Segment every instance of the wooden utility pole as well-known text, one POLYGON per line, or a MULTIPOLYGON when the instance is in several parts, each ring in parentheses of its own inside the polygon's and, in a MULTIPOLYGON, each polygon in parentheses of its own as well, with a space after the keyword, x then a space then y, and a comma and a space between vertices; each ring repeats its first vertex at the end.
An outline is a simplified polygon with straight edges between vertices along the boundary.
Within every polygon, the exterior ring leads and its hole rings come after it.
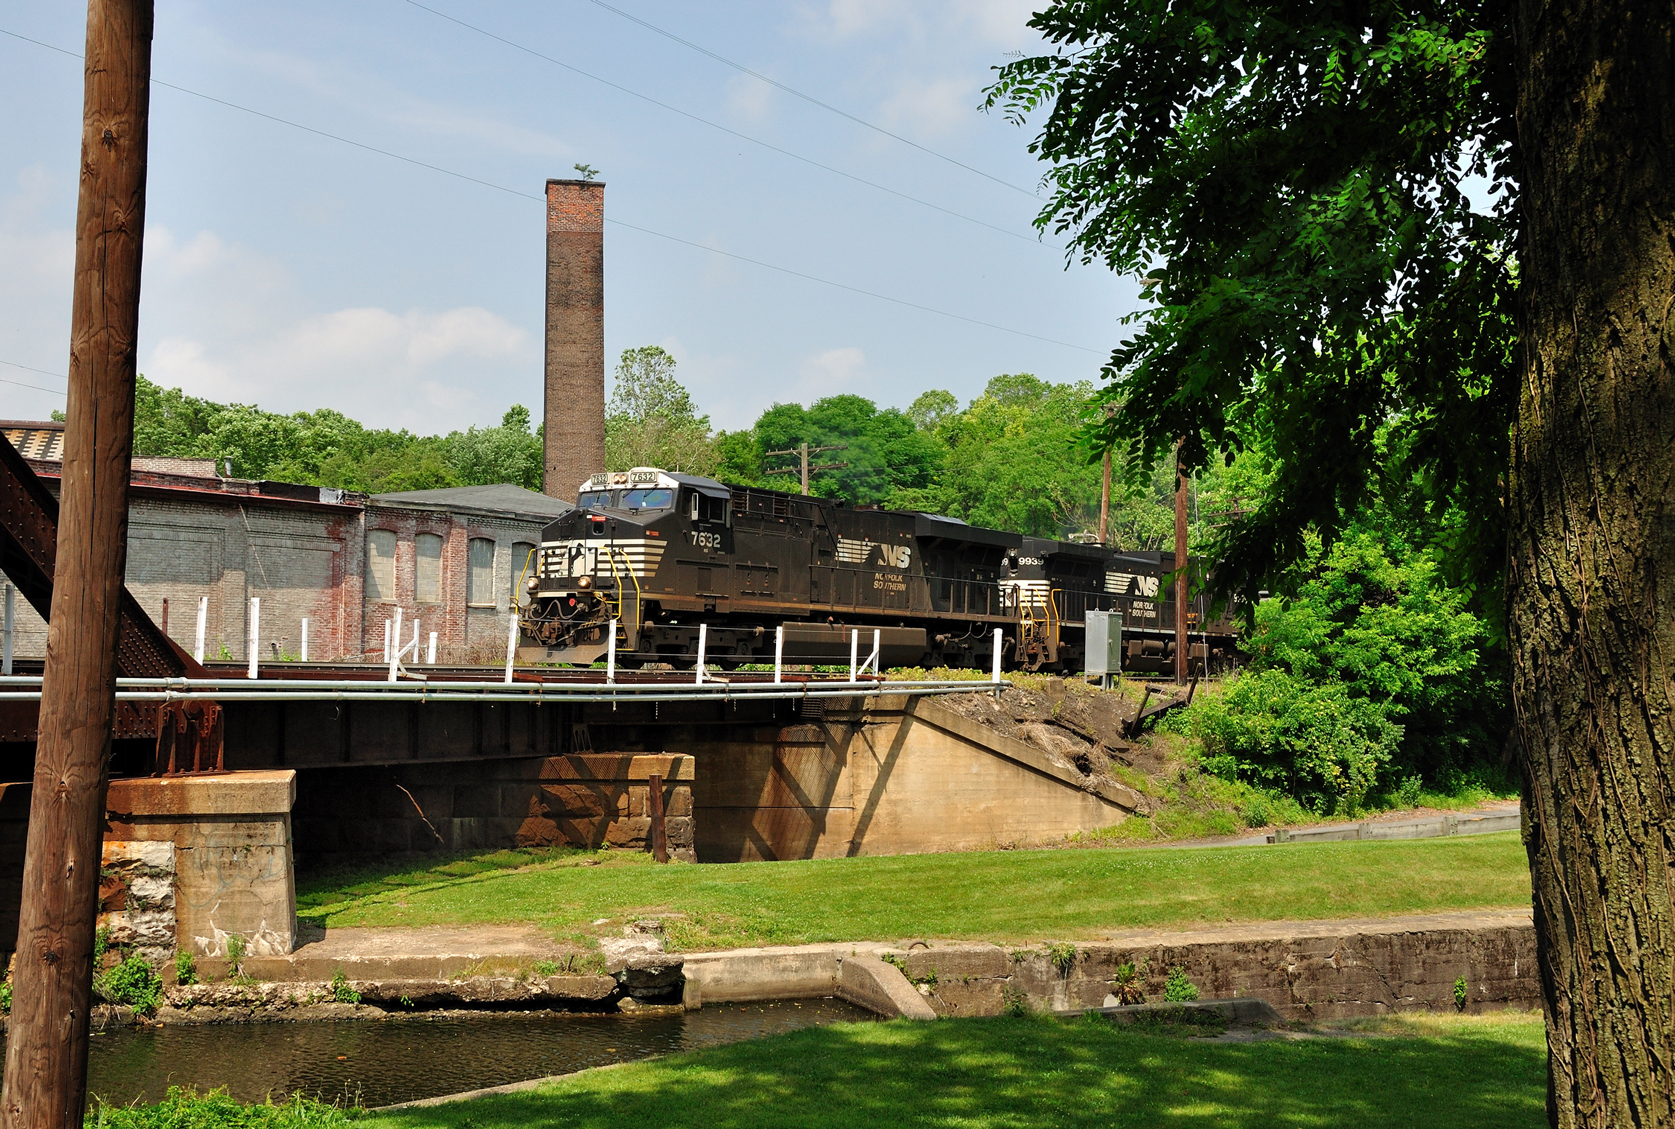
POLYGON ((84 1111, 93 949, 112 723, 119 611, 125 561, 146 172, 153 0, 89 0, 68 397, 56 556, 29 823, 0 1119, 3 1129, 81 1129, 84 1111))
POLYGON ((1175 605, 1175 677, 1178 685, 1185 685, 1188 679, 1188 565, 1187 480, 1180 467, 1182 443, 1178 439, 1176 449, 1177 487, 1175 497, 1175 579, 1174 583, 1175 605))
POLYGON ((1098 542, 1102 545, 1107 544, 1108 536, 1109 510, 1111 489, 1112 463, 1110 451, 1108 448, 1103 456, 1102 469, 1102 484, 1098 530, 1098 542))
MULTIPOLYGON (((811 447, 806 441, 791 449, 766 452, 764 457, 793 456, 799 459, 801 494, 807 496, 809 492, 811 471, 842 468, 847 466, 847 462, 835 462, 810 465, 810 455, 847 449, 847 445, 834 445, 811 447)), ((795 473, 790 471, 774 471, 769 474, 786 473, 795 473)))

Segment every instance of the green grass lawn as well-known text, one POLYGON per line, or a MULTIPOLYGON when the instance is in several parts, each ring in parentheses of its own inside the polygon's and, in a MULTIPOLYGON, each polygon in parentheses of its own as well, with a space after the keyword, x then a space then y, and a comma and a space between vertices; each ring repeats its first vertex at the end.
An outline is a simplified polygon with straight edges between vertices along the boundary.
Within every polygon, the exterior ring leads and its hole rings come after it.
POLYGON ((624 852, 531 854, 510 852, 421 869, 318 877, 299 884, 299 917, 327 926, 393 927, 444 924, 528 923, 579 940, 595 932, 616 931, 624 917, 683 914, 668 921, 672 941, 686 949, 918 937, 1015 942, 1091 938, 1132 927, 1183 927, 1230 922, 1375 916, 1530 904, 1526 854, 1515 832, 1492 835, 1399 842, 1355 842, 1217 849, 1083 849, 935 854, 747 864, 655 866, 645 854, 624 852))
POLYGON ((524 1129, 534 1127, 702 1126, 706 1129, 854 1129, 858 1126, 1031 1127, 1214 1126, 1224 1129, 1295 1129, 1299 1127, 1535 1127, 1544 1125, 1545 1053, 1540 1016, 1507 1014, 1385 1023, 1383 1036, 1232 1043, 1176 1038, 1115 1028, 1104 1020, 1006 1019, 840 1025, 571 1076, 530 1091, 368 1117, 354 1123, 363 1129, 524 1129))

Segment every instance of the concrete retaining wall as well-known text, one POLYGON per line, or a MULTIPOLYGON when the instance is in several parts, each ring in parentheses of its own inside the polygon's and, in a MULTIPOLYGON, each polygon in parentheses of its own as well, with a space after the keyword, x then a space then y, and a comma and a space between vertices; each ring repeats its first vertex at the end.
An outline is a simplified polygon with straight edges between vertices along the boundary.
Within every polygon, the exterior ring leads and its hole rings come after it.
MULTIPOLYGON (((1261 999, 1287 1020, 1319 1020, 1402 1011, 1455 1011, 1455 981, 1465 980, 1465 1011, 1538 1007, 1540 1000, 1531 914, 1526 910, 1425 915, 1388 919, 1259 924, 1193 932, 1137 932, 1058 949, 1044 944, 1015 949, 987 943, 937 942, 890 945, 862 943, 772 947, 686 955, 684 972, 703 1003, 802 998, 841 993, 848 962, 861 958, 869 968, 886 958, 903 963, 908 980, 938 1016, 996 1016, 1014 1001, 1036 1010, 1063 1011, 1102 1007, 1122 964, 1136 964, 1147 1001, 1160 1002, 1169 969, 1179 966, 1205 997, 1261 999)), ((873 1007, 871 996, 853 1000, 873 1007)))
POLYGON ((1379 920, 1263 924, 1191 933, 1139 932, 1074 946, 1061 969, 1047 945, 1014 950, 983 944, 938 944, 901 953, 910 979, 931 984, 930 1004, 943 1015, 990 1015, 999 1013, 1011 998, 1052 1011, 1102 1006, 1121 965, 1132 963, 1140 970, 1147 1001, 1160 1001, 1169 969, 1179 966, 1205 997, 1254 997, 1268 1002, 1287 1020, 1317 1020, 1411 1010, 1454 1011, 1456 980, 1466 981, 1465 1011, 1540 1005, 1533 925, 1528 911, 1428 915, 1379 920))
POLYGON ((1096 783, 1039 749, 967 719, 934 698, 887 697, 835 700, 822 720, 746 732, 699 728, 678 735, 697 762, 694 795, 698 859, 705 862, 770 860, 978 849, 1051 839, 1118 823, 1142 805, 1140 795, 1118 784, 1096 783))

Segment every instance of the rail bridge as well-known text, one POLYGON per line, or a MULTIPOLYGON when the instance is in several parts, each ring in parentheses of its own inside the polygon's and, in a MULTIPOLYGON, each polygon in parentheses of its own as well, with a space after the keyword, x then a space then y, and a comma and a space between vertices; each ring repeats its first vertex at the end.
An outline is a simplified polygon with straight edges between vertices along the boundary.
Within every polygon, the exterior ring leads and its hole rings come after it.
MULTIPOLYGON (((114 884, 106 911, 115 931, 166 955, 172 945, 215 956, 234 933, 254 952, 288 952, 295 940, 294 865, 383 855, 569 844, 651 850, 661 841, 675 860, 718 862, 982 848, 1048 839, 1117 822, 1141 805, 1138 795, 1116 785, 1095 784, 1059 759, 970 720, 937 698, 1004 689, 997 673, 987 681, 901 681, 851 669, 845 674, 687 670, 667 672, 274 663, 247 666, 197 662, 164 634, 124 591, 104 870, 114 884), (168 905, 146 904, 136 891, 166 888, 168 905)), ((41 679, 39 660, 0 675, 0 949, 14 945, 41 679)), ((0 566, 43 619, 50 613, 57 503, 10 445, 0 441, 0 566)))

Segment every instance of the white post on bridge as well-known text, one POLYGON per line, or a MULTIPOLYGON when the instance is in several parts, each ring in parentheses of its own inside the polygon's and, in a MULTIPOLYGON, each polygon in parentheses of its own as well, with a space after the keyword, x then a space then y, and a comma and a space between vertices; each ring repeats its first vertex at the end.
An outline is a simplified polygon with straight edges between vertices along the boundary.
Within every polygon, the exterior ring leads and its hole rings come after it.
POLYGON ((606 684, 614 684, 616 667, 616 643, 617 619, 612 619, 609 624, 608 631, 607 672, 606 684))
POLYGON ((858 680, 858 642, 859 636, 858 629, 852 629, 851 638, 851 652, 849 668, 849 680, 852 684, 858 680))
POLYGON ((309 639, 308 619, 305 616, 301 621, 300 661, 305 663, 308 661, 309 639))
POLYGON ((427 665, 434 665, 436 662, 436 657, 437 639, 438 633, 433 631, 428 635, 427 665))
POLYGON ((197 662, 202 663, 204 659, 205 637, 207 618, 208 596, 200 597, 197 616, 195 640, 194 657, 197 662))
POLYGON ((248 672, 247 677, 255 680, 258 676, 260 608, 260 597, 251 597, 250 602, 247 649, 248 672))
POLYGON ((4 590, 3 634, 0 638, 0 674, 10 676, 13 671, 15 602, 15 587, 8 582, 4 590))
POLYGON ((505 670, 504 682, 509 685, 513 682, 513 674, 518 632, 518 618, 517 613, 514 609, 509 617, 509 623, 505 670))
POLYGON ((390 622, 387 618, 384 622, 384 637, 382 657, 382 661, 388 663, 390 656, 390 645, 391 641, 390 628, 390 622))
POLYGON ((1002 646, 1002 629, 996 628, 994 632, 994 638, 992 668, 992 676, 991 680, 997 687, 995 692, 998 700, 999 692, 998 685, 1001 680, 1002 646))
POLYGON ((782 667, 784 636, 784 627, 782 623, 776 630, 776 635, 774 669, 774 676, 773 681, 776 685, 782 682, 782 667))
POLYGON ((393 630, 387 642, 386 648, 388 659, 388 682, 397 682, 397 670, 402 648, 401 639, 403 610, 399 605, 395 612, 393 630), (391 642, 394 646, 394 650, 389 649, 391 642))
POLYGON ((707 623, 700 623, 699 630, 698 647, 696 669, 696 684, 704 683, 705 665, 705 655, 707 643, 707 623))

